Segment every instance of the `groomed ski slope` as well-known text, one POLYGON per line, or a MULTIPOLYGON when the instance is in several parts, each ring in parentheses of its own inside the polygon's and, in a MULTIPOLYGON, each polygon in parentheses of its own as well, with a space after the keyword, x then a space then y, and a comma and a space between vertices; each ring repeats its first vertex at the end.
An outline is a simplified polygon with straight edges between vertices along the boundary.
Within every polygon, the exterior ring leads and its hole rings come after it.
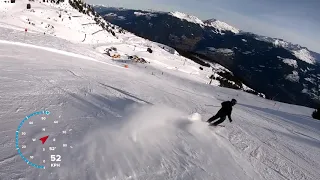
MULTIPOLYGON (((313 109, 268 100, 240 91, 217 87, 206 84, 209 70, 199 71, 198 65, 177 55, 164 51, 155 44, 129 34, 119 36, 120 41, 113 39, 97 44, 75 42, 66 35, 59 37, 44 35, 36 27, 33 32, 24 37, 23 24, 16 23, 14 28, 9 24, 0 28, 0 123, 0 180, 18 179, 23 180, 45 179, 60 180, 80 179, 79 180, 170 179, 186 180, 190 179, 219 180, 249 179, 256 180, 316 180, 320 175, 320 122, 310 118, 313 109), (50 110, 50 118, 60 121, 58 126, 51 126, 48 121, 47 127, 50 137, 60 137, 61 131, 68 129, 67 135, 57 141, 67 143, 70 147, 66 151, 58 150, 62 157, 61 167, 42 170, 27 165, 20 157, 15 149, 15 132, 22 119, 27 115, 40 110, 50 110), (225 127, 210 127, 202 121, 206 120, 218 110, 221 102, 235 97, 239 102, 234 109, 232 123, 224 122, 225 127), (117 62, 102 54, 102 50, 111 46, 117 47, 120 54, 137 55, 148 60, 151 64, 136 64, 124 59, 117 62), (150 45, 155 52, 151 54, 144 51, 150 45), (123 68, 126 63, 130 68, 123 68)), ((42 147, 40 143, 34 147, 39 154, 42 147)), ((25 139, 30 139, 39 134, 27 134, 25 139)))
POLYGON ((198 82, 186 75, 182 77, 166 69, 146 68, 141 65, 131 66, 127 69, 119 68, 87 59, 69 56, 33 47, 28 47, 0 42, 1 60, 1 126, 0 179, 7 179, 64 179, 317 179, 319 164, 319 122, 310 118, 311 109, 269 101, 243 92, 211 86, 198 82), (28 166, 14 151, 14 136, 16 128, 24 116, 38 110, 49 109, 55 118, 59 119, 65 126, 73 130, 67 140, 74 148, 62 155, 64 158, 62 167, 53 171, 39 170, 28 166), (219 106, 222 100, 237 98, 239 102, 234 111, 232 124, 227 123, 225 128, 213 128, 200 121, 199 115, 192 113, 199 113, 205 120, 219 108, 205 105, 219 106), (159 76, 152 76, 151 71, 159 76))

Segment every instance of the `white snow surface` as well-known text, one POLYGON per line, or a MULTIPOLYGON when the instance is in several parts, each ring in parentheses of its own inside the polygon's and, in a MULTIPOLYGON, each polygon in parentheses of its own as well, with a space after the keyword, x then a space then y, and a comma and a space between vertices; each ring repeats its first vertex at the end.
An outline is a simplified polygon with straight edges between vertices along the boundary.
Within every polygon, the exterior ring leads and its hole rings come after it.
POLYGON ((227 54, 234 54, 233 50, 231 49, 223 48, 220 48, 216 49, 217 52, 227 54))
POLYGON ((193 23, 198 24, 203 27, 204 26, 208 26, 213 27, 217 30, 216 34, 217 33, 223 34, 223 31, 230 31, 236 34, 237 34, 241 31, 240 30, 224 22, 214 19, 212 19, 204 21, 204 22, 197 17, 195 16, 186 14, 181 12, 176 11, 174 12, 170 12, 169 14, 182 20, 185 20, 193 23))
POLYGON ((287 48, 289 44, 289 43, 280 39, 274 39, 273 44, 276 46, 287 48))
POLYGON ((258 40, 262 40, 268 42, 270 42, 274 44, 274 46, 282 47, 292 52, 293 55, 297 57, 297 58, 310 64, 314 64, 316 63, 316 59, 309 50, 299 45, 288 42, 281 39, 273 38, 262 36, 257 36, 256 39, 258 40))
POLYGON ((210 26, 215 28, 220 32, 218 33, 222 33, 222 31, 230 31, 236 34, 237 34, 241 31, 240 30, 224 22, 214 19, 210 19, 205 21, 205 25, 210 26))
POLYGON ((298 72, 297 71, 293 71, 292 74, 287 75, 286 78, 288 80, 294 82, 299 82, 300 78, 298 72))
POLYGON ((138 16, 144 16, 151 17, 155 17, 158 15, 150 13, 134 12, 135 15, 138 16))
POLYGON ((85 15, 72 8, 67 1, 58 5, 54 3, 40 3, 37 1, 33 2, 29 2, 32 8, 30 11, 26 9, 27 0, 20 0, 13 4, 1 3, 0 8, 0 27, 5 27, 12 26, 19 29, 23 31, 26 29, 32 32, 36 32, 57 37, 71 41, 75 43, 80 43, 80 42, 88 44, 99 43, 119 42, 120 40, 115 38, 111 34, 106 31, 99 31, 103 29, 94 22, 94 16, 85 15), (62 14, 60 19, 59 14, 62 14))
POLYGON ((198 17, 186 14, 181 12, 176 11, 174 12, 170 12, 169 14, 182 20, 184 20, 194 23, 201 25, 204 25, 203 21, 198 18, 198 17))
POLYGON ((307 49, 299 49, 301 50, 291 51, 293 52, 293 56, 294 54, 297 58, 310 64, 315 64, 316 62, 315 58, 313 57, 307 49))
POLYGON ((235 52, 231 49, 225 48, 221 48, 207 47, 208 50, 209 48, 209 50, 214 52, 221 53, 228 55, 233 55, 234 53, 235 52))
MULTIPOLYGON (((294 180, 298 179, 315 180, 320 176, 320 122, 311 118, 312 109, 268 100, 240 91, 206 85, 211 69, 199 70, 199 66, 190 60, 164 50, 157 44, 129 34, 117 34, 118 39, 110 36, 96 43, 85 43, 74 40, 73 33, 77 36, 78 29, 67 29, 61 21, 55 25, 56 36, 48 34, 44 35, 40 28, 36 27, 25 35, 23 21, 17 20, 22 16, 30 18, 37 22, 47 19, 47 15, 36 16, 24 9, 26 1, 20 1, 15 5, 10 4, 11 11, 1 11, 1 24, 6 27, 0 27, 0 106, 0 180, 20 179, 25 180, 68 180, 72 179, 85 180, 163 179, 244 180, 250 179, 259 180, 294 180), (25 136, 20 135, 19 143, 25 143, 25 150, 19 145, 23 155, 34 163, 41 164, 44 158, 46 169, 42 170, 29 166, 18 154, 15 148, 15 134, 20 122, 30 113, 47 110, 51 112, 47 120, 33 119, 34 126, 23 125, 22 130, 26 132, 25 136), (209 127, 204 121, 211 117, 219 109, 221 102, 233 98, 238 99, 238 104, 234 107, 232 124, 227 120, 223 123, 226 127, 209 127), (49 160, 52 153, 62 155, 61 168, 51 168, 49 160), (103 50, 114 46, 121 56, 119 62, 106 55, 102 54, 103 50), (147 60, 151 64, 136 64, 127 59, 126 55, 136 55, 147 60), (50 135, 44 146, 37 139, 43 136, 50 135), (53 145, 58 148, 53 152, 41 150, 53 145), (154 49, 152 54, 146 52, 147 47, 154 49), (46 134, 40 128, 46 127, 46 134), (67 148, 62 148, 62 144, 67 144, 67 148), (122 68, 125 63, 129 68, 122 68), (54 120, 60 123, 53 125, 54 120), (35 159, 30 159, 31 154, 35 159)), ((39 4, 43 13, 58 10, 57 5, 39 4)))
POLYGON ((114 13, 109 13, 104 15, 105 16, 113 16, 114 17, 118 15, 114 13))
POLYGON ((316 83, 315 79, 311 78, 303 78, 307 81, 308 81, 313 84, 317 84, 316 83))
POLYGON ((173 48, 166 45, 154 42, 156 44, 161 48, 172 54, 177 55, 179 55, 179 53, 173 48))
POLYGON ((283 58, 283 62, 286 64, 288 64, 288 65, 293 67, 296 68, 298 67, 297 61, 292 59, 286 59, 288 58, 284 59, 283 58))

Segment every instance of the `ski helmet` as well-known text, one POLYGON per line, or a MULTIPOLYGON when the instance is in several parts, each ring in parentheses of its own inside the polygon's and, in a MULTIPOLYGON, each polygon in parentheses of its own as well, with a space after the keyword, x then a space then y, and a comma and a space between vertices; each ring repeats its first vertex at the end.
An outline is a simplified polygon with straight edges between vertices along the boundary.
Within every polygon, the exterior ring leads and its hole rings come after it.
POLYGON ((236 99, 232 99, 231 101, 234 105, 235 103, 236 105, 237 101, 236 99))

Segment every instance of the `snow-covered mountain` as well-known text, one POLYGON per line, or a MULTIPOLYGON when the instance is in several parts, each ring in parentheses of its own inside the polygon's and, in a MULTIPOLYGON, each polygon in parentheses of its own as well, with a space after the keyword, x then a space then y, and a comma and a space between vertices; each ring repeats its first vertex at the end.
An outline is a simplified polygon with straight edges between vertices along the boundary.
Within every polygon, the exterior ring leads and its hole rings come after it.
POLYGON ((204 21, 205 25, 213 27, 219 31, 216 32, 220 33, 224 31, 230 31, 236 34, 240 32, 240 30, 224 22, 214 19, 211 19, 204 21))
MULTIPOLYGON (((14 3, 0 3, 0 124, 0 180, 20 179, 29 180, 76 180, 171 179, 231 179, 248 180, 282 179, 291 180, 300 179, 313 180, 320 176, 319 131, 320 123, 310 118, 313 109, 273 101, 238 90, 218 87, 214 85, 220 82, 212 78, 212 85, 208 85, 210 75, 219 79, 221 73, 231 72, 218 64, 210 63, 215 73, 210 69, 182 56, 173 48, 138 37, 104 20, 86 4, 75 0, 50 2, 21 0, 14 3), (213 115, 219 109, 221 102, 235 98, 239 101, 234 108, 232 116, 233 122, 224 122, 225 127, 208 127, 204 121, 213 115), (38 140, 42 137, 48 138, 44 144, 38 140)), ((230 54, 230 50, 211 47, 211 51, 230 54)), ((190 54, 197 58, 206 61, 201 54, 190 54)), ((296 64, 292 61, 281 59, 287 63, 292 67, 296 64)), ((147 18, 140 14, 135 14, 142 18, 147 18)))
POLYGON ((310 64, 315 64, 318 60, 318 62, 320 61, 319 56, 320 55, 316 53, 309 50, 305 47, 299 46, 301 45, 291 43, 286 41, 282 39, 266 37, 264 36, 260 36, 256 35, 257 39, 269 42, 273 44, 277 47, 282 47, 292 52, 297 58, 310 64))
POLYGON ((189 22, 195 23, 200 25, 204 25, 204 21, 203 23, 202 20, 201 21, 198 17, 186 14, 181 12, 175 11, 176 12, 171 12, 168 14, 178 18, 182 20, 185 20, 189 22))
POLYGON ((152 12, 153 16, 147 18, 143 16, 137 16, 133 13, 152 13, 147 11, 125 9, 119 10, 111 8, 103 8, 95 7, 101 15, 112 13, 114 16, 105 16, 105 19, 121 27, 142 37, 170 46, 174 48, 184 55, 192 54, 197 55, 201 54, 206 61, 216 62, 222 65, 228 69, 242 82, 244 82, 254 89, 265 94, 270 98, 274 98, 280 101, 315 107, 320 103, 320 95, 317 89, 320 82, 320 55, 314 52, 310 51, 306 48, 286 41, 281 39, 262 36, 248 32, 241 31, 234 27, 214 19, 206 21, 202 21, 197 17, 183 13, 178 13, 152 12), (297 62, 293 67, 288 62, 297 62), (300 78, 291 79, 292 74, 300 78), (124 17, 119 21, 119 16, 124 17), (313 81, 307 81, 310 77, 313 81))
MULTIPOLYGON (((317 61, 315 60, 320 61, 319 57, 320 55, 320 54, 311 51, 306 48, 299 45, 288 42, 282 39, 263 36, 254 34, 251 35, 253 35, 259 40, 261 40, 269 42, 274 44, 274 46, 282 47, 287 49, 291 51, 296 57, 308 63, 314 64, 317 61)), ((216 19, 211 19, 203 21, 198 18, 198 17, 191 15, 186 14, 181 12, 176 11, 174 12, 169 12, 168 14, 182 20, 185 20, 192 23, 198 24, 202 27, 206 26, 215 28, 215 33, 223 34, 223 32, 228 31, 237 34, 241 32, 239 29, 224 22, 220 21, 216 19)), ((95 8, 98 9, 98 12, 102 12, 108 9, 124 11, 126 11, 130 9, 121 8, 117 8, 109 7, 101 5, 96 5, 95 8)), ((156 13, 166 14, 163 12, 151 11, 154 12, 153 16, 156 16, 156 13)), ((139 14, 142 12, 138 11, 140 12, 136 12, 134 13, 139 14)), ((249 33, 245 32, 243 33, 247 34, 249 33)))
POLYGON ((198 18, 198 17, 186 14, 181 12, 175 11, 176 12, 172 12, 168 13, 168 14, 173 16, 182 20, 185 20, 192 23, 198 24, 202 27, 204 27, 206 26, 215 28, 215 32, 218 33, 223 34, 223 32, 228 31, 232 32, 236 34, 240 32, 240 30, 226 23, 215 19, 211 19, 203 21, 198 18))
MULTIPOLYGON (((69 40, 75 43, 94 44, 101 44, 113 42, 118 43, 122 42, 129 37, 123 37, 122 34, 128 33, 121 28, 110 23, 104 20, 103 17, 96 13, 90 5, 76 1, 68 1, 70 2, 50 3, 31 3, 32 9, 28 10, 27 9, 28 15, 23 14, 19 11, 12 11, 13 8, 25 9, 26 7, 25 3, 19 2, 13 4, 9 3, 3 4, 2 9, 4 14, 2 19, 0 21, 3 27, 25 27, 28 32, 40 32, 45 35, 49 35, 69 40), (41 9, 44 4, 53 8, 51 9, 41 9), (45 17, 39 20, 39 15, 43 16, 45 17)), ((240 89, 263 96, 264 95, 253 90, 248 91, 245 87, 248 87, 241 82, 229 79, 221 73, 215 75, 217 76, 211 84, 218 85, 229 83, 231 87, 233 85, 240 89)), ((224 72, 230 76, 232 76, 229 71, 221 66, 215 66, 214 63, 212 68, 205 67, 205 70, 201 66, 202 71, 206 72, 205 76, 208 82, 210 81, 209 77, 216 72, 224 72)), ((164 48, 161 50, 167 50, 170 54, 173 50, 163 47, 165 45, 145 43, 149 46, 144 47, 145 49, 149 47, 158 48, 164 48)), ((153 13, 147 13, 135 12, 134 16, 143 16, 147 18, 155 17, 153 13)), ((181 70, 187 72, 199 74, 200 69, 196 70, 181 70)), ((105 53, 107 46, 97 48, 101 53, 105 53)), ((125 49, 122 53, 118 47, 118 53, 125 55, 126 54, 125 49)), ((144 44, 138 41, 140 46, 145 46, 144 44)), ((179 53, 174 54, 179 57, 179 53)), ((109 13, 108 16, 112 16, 109 13)))
POLYGON ((11 28, 18 27, 22 30, 27 29, 28 32, 32 33, 37 32, 41 32, 45 35, 50 35, 76 42, 91 43, 102 42, 119 41, 113 35, 114 31, 118 32, 122 29, 115 26, 106 21, 101 17, 88 5, 77 12, 68 2, 62 2, 58 4, 43 2, 30 2, 31 9, 27 9, 26 2, 24 1, 18 1, 15 3, 1 3, 0 12, 3 14, 0 20, 2 27, 7 27, 11 28), (51 9, 41 9, 44 4, 53 8, 51 9), (24 13, 15 9, 24 9, 24 13), (39 19, 39 16, 44 16, 43 18, 39 19), (85 12, 86 16, 82 13, 85 12), (24 14, 28 13, 28 15, 24 14))
POLYGON ((213 27, 216 29, 216 33, 222 33, 225 31, 230 31, 236 34, 240 32, 240 30, 226 23, 215 19, 211 19, 203 21, 198 18, 198 17, 186 14, 181 12, 175 11, 176 12, 172 12, 168 13, 168 14, 178 18, 182 20, 185 20, 192 23, 198 24, 203 27, 207 26, 212 27, 213 27))

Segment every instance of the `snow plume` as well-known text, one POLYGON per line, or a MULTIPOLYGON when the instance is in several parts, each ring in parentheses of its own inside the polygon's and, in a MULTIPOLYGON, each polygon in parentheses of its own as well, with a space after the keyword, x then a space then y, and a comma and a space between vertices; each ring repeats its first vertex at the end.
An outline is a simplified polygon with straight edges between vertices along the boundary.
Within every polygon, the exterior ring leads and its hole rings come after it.
MULTIPOLYGON (((115 124, 102 127, 92 131, 86 135, 80 145, 73 150, 71 160, 69 165, 64 167, 69 167, 67 179, 74 179, 83 178, 86 174, 90 174, 90 179, 102 180, 109 179, 125 179, 129 178, 138 179, 146 179, 160 177, 167 173, 163 168, 164 164, 168 168, 179 169, 180 163, 188 163, 181 157, 190 152, 184 152, 186 146, 179 136, 186 136, 182 131, 188 129, 188 125, 193 123, 187 119, 188 115, 178 110, 163 106, 145 106, 141 107, 133 106, 127 110, 127 116, 119 121, 115 124), (173 158, 171 163, 169 159, 164 159, 166 156, 173 158), (145 172, 158 172, 154 174, 145 174, 145 172)), ((195 114, 191 120, 199 120, 199 115, 195 114)))

